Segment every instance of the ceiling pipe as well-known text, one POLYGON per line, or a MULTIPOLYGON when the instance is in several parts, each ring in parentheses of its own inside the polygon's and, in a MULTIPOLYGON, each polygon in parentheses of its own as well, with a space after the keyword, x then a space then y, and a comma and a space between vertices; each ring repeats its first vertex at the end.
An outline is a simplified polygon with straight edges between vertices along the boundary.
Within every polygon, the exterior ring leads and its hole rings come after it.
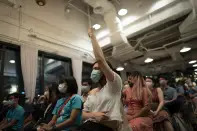
POLYGON ((193 35, 183 38, 180 39, 172 42, 164 45, 161 47, 150 49, 148 49, 148 53, 150 51, 155 51, 167 48, 167 47, 175 44, 179 42, 182 42, 191 40, 197 38, 197 34, 193 35))
POLYGON ((112 56, 116 59, 118 60, 122 60, 123 62, 123 57, 125 61, 134 57, 138 57, 142 53, 134 50, 134 49, 129 43, 125 34, 124 34, 120 20, 117 16, 116 8, 115 7, 110 1, 106 0, 84 0, 85 2, 94 8, 94 13, 97 14, 103 15, 105 23, 109 29, 110 33, 111 42, 110 42, 113 46, 112 56), (125 57, 126 56, 128 57, 125 57))
POLYGON ((104 16, 104 20, 106 24, 110 31, 111 35, 111 42, 113 46, 116 46, 122 44, 128 44, 128 41, 126 35, 124 35, 122 28, 122 26, 120 20, 117 16, 116 10, 113 4, 107 0, 84 0, 85 2, 94 8, 94 13, 99 14, 104 16))

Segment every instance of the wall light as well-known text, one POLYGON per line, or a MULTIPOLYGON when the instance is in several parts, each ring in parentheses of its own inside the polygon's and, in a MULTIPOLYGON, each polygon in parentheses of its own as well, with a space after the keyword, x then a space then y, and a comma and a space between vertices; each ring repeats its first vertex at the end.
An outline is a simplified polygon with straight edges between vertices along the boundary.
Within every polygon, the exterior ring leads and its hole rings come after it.
POLYGON ((197 64, 194 64, 193 67, 197 67, 197 64))
POLYGON ((120 9, 118 13, 120 16, 123 16, 127 14, 128 12, 128 10, 126 9, 120 9))
POLYGON ((189 47, 184 47, 179 51, 182 53, 190 51, 192 49, 189 47))
POLYGON ((123 71, 124 69, 124 67, 120 66, 115 69, 118 71, 123 71))
POLYGON ((148 63, 149 63, 153 61, 153 59, 152 58, 148 58, 143 62, 148 63))
POLYGON ((102 26, 98 24, 95 24, 94 26, 93 24, 93 28, 96 30, 100 29, 101 27, 102 26))
POLYGON ((189 64, 193 64, 197 62, 196 60, 193 60, 189 62, 189 64))
POLYGON ((16 63, 15 62, 15 60, 10 60, 9 62, 12 64, 16 63))
POLYGON ((10 92, 10 93, 14 93, 18 91, 17 90, 18 86, 16 85, 11 85, 10 92))

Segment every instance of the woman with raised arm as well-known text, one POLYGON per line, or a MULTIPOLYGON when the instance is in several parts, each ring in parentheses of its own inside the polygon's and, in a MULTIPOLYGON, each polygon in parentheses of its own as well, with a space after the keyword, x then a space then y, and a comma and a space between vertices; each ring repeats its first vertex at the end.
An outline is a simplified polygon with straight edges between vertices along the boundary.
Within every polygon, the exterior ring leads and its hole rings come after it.
POLYGON ((168 114, 165 110, 162 110, 162 109, 164 105, 164 99, 163 90, 162 92, 161 88, 153 88, 154 84, 153 80, 150 78, 146 78, 146 85, 148 86, 152 93, 152 106, 151 111, 153 115, 153 126, 155 131, 172 131, 174 130, 172 124, 170 122, 170 118, 168 114))
POLYGON ((123 92, 124 99, 124 105, 125 103, 128 108, 127 109, 127 118, 131 127, 133 131, 153 131, 153 127, 152 116, 150 112, 151 106, 151 102, 152 98, 151 97, 152 95, 150 91, 146 85, 145 81, 143 77, 140 72, 134 71, 136 72, 132 72, 130 76, 129 75, 130 88, 126 88, 123 92))
POLYGON ((91 91, 90 92, 88 97, 85 103, 84 102, 83 119, 86 121, 81 128, 81 131, 88 131, 92 129, 92 130, 97 131, 118 131, 120 126, 123 121, 123 110, 122 106, 121 99, 122 81, 119 75, 112 70, 112 66, 105 60, 104 55, 95 37, 93 29, 89 29, 88 34, 91 40, 96 61, 93 65, 93 70, 91 74, 91 76, 92 82, 98 84, 98 88, 96 88, 91 91))

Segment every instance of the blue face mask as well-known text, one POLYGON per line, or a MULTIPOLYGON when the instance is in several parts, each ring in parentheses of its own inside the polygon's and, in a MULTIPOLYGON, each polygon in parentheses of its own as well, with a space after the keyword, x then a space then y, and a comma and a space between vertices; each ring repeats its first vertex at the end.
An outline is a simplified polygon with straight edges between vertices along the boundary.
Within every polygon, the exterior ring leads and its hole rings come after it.
POLYGON ((91 74, 91 79, 94 83, 98 83, 101 77, 101 71, 99 70, 93 70, 91 74))

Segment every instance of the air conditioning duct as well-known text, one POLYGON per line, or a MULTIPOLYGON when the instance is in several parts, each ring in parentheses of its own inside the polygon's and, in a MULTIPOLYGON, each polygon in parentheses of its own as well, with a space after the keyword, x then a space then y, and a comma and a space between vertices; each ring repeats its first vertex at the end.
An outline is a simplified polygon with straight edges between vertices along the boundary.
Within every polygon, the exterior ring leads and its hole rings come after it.
POLYGON ((192 6, 192 11, 184 22, 180 25, 179 29, 182 35, 182 37, 186 37, 192 35, 192 34, 196 34, 197 32, 197 0, 190 0, 190 2, 192 6))
POLYGON ((104 16, 104 20, 106 24, 109 29, 111 34, 110 39, 111 37, 111 44, 113 45, 113 49, 112 56, 113 57, 116 59, 123 61, 133 58, 137 57, 140 55, 142 55, 142 53, 137 51, 134 51, 134 48, 129 44, 126 36, 123 32, 122 30, 122 26, 120 20, 117 16, 116 9, 112 3, 110 1, 106 0, 84 0, 86 3, 93 7, 95 15, 96 14, 100 14, 104 16))
POLYGON ((11 7, 15 7, 16 5, 16 0, 0 0, 0 2, 5 4, 11 7))

